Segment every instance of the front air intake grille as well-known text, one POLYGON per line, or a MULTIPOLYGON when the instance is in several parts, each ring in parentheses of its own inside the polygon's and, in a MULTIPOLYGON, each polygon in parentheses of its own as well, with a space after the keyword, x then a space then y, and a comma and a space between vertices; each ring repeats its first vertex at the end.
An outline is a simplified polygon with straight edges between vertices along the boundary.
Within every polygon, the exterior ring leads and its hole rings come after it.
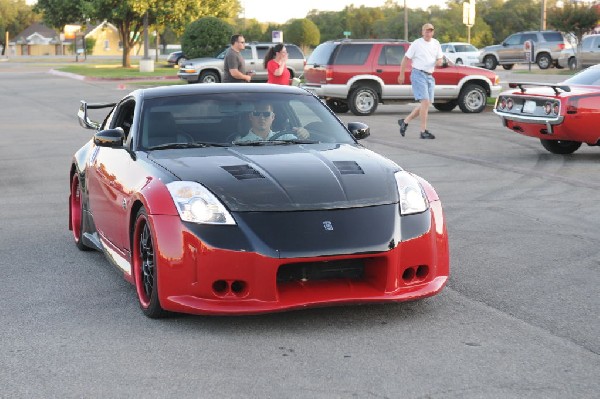
POLYGON ((297 281, 311 281, 326 280, 343 279, 360 280, 364 278, 365 270, 365 265, 363 259, 349 259, 336 261, 300 263, 288 264, 280 266, 277 273, 277 282, 281 283, 297 281))
POLYGON ((258 171, 250 166, 251 165, 243 165, 222 166, 222 168, 228 172, 238 180, 244 180, 251 179, 264 178, 264 176, 258 171))
POLYGON ((342 175, 363 174, 364 174, 364 172, 360 166, 354 161, 334 161, 333 163, 340 172, 342 175))

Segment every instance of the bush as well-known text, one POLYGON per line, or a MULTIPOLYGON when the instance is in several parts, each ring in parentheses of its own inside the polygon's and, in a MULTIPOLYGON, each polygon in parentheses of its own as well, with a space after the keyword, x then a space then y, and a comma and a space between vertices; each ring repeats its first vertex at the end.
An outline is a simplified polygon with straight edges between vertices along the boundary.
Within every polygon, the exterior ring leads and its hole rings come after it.
POLYGON ((233 27, 227 23, 215 17, 203 17, 189 24, 184 33, 181 40, 182 50, 188 59, 203 57, 213 57, 229 43, 230 38, 233 33, 233 27))

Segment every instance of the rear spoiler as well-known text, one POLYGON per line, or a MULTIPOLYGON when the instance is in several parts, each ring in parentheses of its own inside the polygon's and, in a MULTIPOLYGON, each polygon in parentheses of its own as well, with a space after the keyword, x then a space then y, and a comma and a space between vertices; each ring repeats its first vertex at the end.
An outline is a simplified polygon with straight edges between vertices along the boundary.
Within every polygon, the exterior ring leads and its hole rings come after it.
POLYGON ((555 94, 559 94, 559 90, 566 92, 570 92, 571 90, 569 86, 567 85, 549 84, 545 83, 523 82, 516 83, 509 83, 509 88, 519 88, 523 94, 526 91, 525 86, 549 87, 554 90, 555 94))
POLYGON ((81 100, 80 106, 78 112, 78 116, 79 124, 83 127, 87 129, 91 129, 98 130, 102 124, 99 122, 93 121, 89 118, 88 113, 88 109, 95 109, 110 108, 114 107, 117 103, 105 103, 89 104, 85 101, 81 100))

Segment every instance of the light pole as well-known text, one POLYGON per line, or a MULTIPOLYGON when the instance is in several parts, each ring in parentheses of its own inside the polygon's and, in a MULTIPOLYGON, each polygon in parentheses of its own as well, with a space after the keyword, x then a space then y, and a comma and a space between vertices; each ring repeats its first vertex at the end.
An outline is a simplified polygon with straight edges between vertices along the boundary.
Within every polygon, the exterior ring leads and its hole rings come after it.
POLYGON ((546 0, 542 0, 541 3, 541 29, 539 30, 546 30, 546 0))
POLYGON ((407 0, 404 0, 404 40, 407 41, 408 41, 408 17, 407 0))

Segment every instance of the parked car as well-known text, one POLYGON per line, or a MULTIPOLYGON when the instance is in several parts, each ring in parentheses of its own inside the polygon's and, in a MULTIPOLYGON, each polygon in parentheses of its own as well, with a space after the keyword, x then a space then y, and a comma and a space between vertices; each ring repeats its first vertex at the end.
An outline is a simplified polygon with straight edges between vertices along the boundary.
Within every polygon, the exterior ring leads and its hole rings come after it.
MULTIPOLYGON (((406 70, 405 84, 400 86, 397 82, 401 62, 410 43, 399 40, 354 40, 345 39, 324 42, 315 48, 308 60, 304 72, 305 82, 302 87, 325 99, 329 107, 335 112, 343 113, 349 110, 356 115, 368 115, 374 113, 379 103, 403 102, 414 101, 410 78, 411 66, 410 61, 406 70)), ((488 96, 496 96, 501 90, 499 78, 495 73, 482 68, 454 65, 443 67, 436 67, 434 74, 436 80, 435 101, 433 106, 440 111, 451 111, 458 105, 463 112, 470 113, 481 112, 486 106, 488 96)))
MULTIPOLYGON (((224 59, 228 46, 214 58, 199 58, 189 60, 182 65, 178 73, 179 78, 190 83, 208 83, 221 82, 224 75, 224 59)), ((268 78, 267 70, 264 67, 263 61, 268 49, 274 45, 274 43, 262 43, 252 42, 246 44, 245 49, 240 52, 245 61, 246 71, 254 71, 255 73, 252 80, 266 82, 268 78)), ((291 44, 285 44, 288 55, 287 67, 290 72, 290 77, 293 78, 301 75, 306 61, 303 52, 298 46, 291 44)))
POLYGON ((561 32, 557 31, 527 31, 515 33, 507 37, 501 44, 484 47, 481 51, 479 58, 479 62, 487 69, 494 70, 498 64, 508 70, 513 68, 514 64, 528 62, 524 49, 524 43, 529 40, 533 41, 534 47, 534 52, 533 57, 530 61, 537 64, 540 69, 546 69, 552 66, 559 66, 558 60, 562 50, 572 48, 571 39, 561 32))
POLYGON ((174 66, 176 65, 181 66, 186 60, 187 62, 187 58, 184 54, 183 51, 176 51, 170 53, 167 59, 167 63, 174 66))
POLYGON ((600 34, 593 34, 585 37, 581 40, 581 45, 577 51, 573 51, 570 55, 569 66, 572 70, 578 67, 585 68, 593 65, 600 64, 600 34))
POLYGON ((501 117, 503 125, 514 132, 540 139, 542 146, 551 153, 558 154, 570 154, 574 152, 584 143, 594 147, 600 144, 600 64, 589 68, 558 84, 532 83, 509 83, 511 89, 500 94, 495 104, 494 113, 501 117))
POLYGON ((457 65, 461 65, 476 66, 480 65, 479 58, 480 50, 471 44, 462 42, 452 42, 441 44, 442 50, 445 56, 452 62, 457 65))
POLYGON ((440 200, 431 184, 357 142, 370 134, 366 124, 352 121, 346 126, 316 97, 297 87, 260 84, 215 84, 161 87, 135 90, 116 104, 89 104, 83 101, 78 114, 81 125, 96 130, 93 138, 74 154, 70 167, 69 225, 77 248, 100 250, 135 287, 141 311, 150 318, 161 317, 167 311, 200 314, 253 314, 339 304, 409 301, 438 294, 449 279, 449 259, 447 230, 440 200), (238 137, 248 134, 250 115, 262 122, 272 119, 274 136, 250 141, 238 137), (92 122, 89 109, 112 108, 102 123, 92 122), (255 104, 271 104, 273 112, 256 111, 255 104), (298 126, 309 137, 295 138, 298 126))

